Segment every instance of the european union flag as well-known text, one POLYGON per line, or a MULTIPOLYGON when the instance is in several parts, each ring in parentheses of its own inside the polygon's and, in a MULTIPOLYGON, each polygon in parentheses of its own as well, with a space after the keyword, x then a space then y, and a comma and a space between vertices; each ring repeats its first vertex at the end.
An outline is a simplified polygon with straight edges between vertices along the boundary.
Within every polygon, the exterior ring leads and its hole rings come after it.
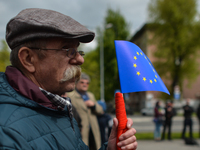
POLYGON ((122 93, 126 93, 144 91, 159 91, 164 92, 168 94, 170 94, 168 90, 159 76, 148 58, 138 46, 133 43, 126 41, 121 41, 115 40, 115 45, 117 60, 119 74, 121 89, 122 93))

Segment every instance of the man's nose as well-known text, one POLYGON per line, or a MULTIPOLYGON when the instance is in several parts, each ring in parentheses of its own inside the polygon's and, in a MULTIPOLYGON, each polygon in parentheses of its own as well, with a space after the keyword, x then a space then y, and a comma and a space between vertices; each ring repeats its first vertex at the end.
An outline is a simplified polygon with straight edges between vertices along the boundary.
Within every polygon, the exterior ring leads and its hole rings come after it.
POLYGON ((70 64, 77 65, 82 65, 84 63, 84 59, 77 51, 75 58, 70 59, 69 62, 70 64))

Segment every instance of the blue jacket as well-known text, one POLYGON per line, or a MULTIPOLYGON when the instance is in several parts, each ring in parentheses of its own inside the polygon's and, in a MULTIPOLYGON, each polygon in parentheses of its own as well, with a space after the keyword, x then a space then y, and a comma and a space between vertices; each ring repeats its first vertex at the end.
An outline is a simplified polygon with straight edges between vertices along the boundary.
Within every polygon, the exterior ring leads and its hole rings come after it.
MULTIPOLYGON (((81 138, 80 132, 77 123, 74 118, 74 130, 72 129, 69 116, 67 110, 59 111, 45 107, 21 95, 14 90, 9 84, 4 73, 0 73, 0 149, 11 149, 9 150, 17 149, 21 149, 28 150, 32 149, 39 150, 88 150, 88 147, 84 143, 81 138)), ((103 145, 102 150, 106 149, 106 145, 103 145)))

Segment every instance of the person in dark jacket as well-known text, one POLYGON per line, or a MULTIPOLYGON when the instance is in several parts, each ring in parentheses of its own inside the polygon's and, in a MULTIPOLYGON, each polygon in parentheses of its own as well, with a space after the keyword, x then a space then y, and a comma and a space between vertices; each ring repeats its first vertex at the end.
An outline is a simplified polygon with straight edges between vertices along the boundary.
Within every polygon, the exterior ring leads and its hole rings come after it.
POLYGON ((174 108, 173 107, 173 103, 170 101, 169 100, 166 104, 165 111, 165 119, 164 123, 163 128, 162 138, 160 139, 164 140, 165 138, 165 133, 167 127, 168 129, 168 140, 171 140, 171 133, 172 119, 174 115, 175 117, 176 113, 176 112, 174 108))
MULTIPOLYGON (((72 108, 73 116, 77 122, 78 124, 78 126, 81 132, 82 128, 81 119, 79 114, 74 106, 72 104, 72 108)), ((67 99, 67 92, 65 92, 60 96, 62 97, 66 97, 67 99)))
MULTIPOLYGON (((89 150, 88 146, 82 141, 80 131, 76 121, 73 117, 71 101, 68 97, 66 98, 61 97, 62 93, 74 90, 75 86, 75 82, 79 79, 81 72, 80 65, 84 63, 83 51, 77 51, 80 42, 85 43, 92 41, 94 37, 94 33, 90 31, 82 25, 70 17, 55 11, 45 9, 33 8, 22 10, 22 11, 8 22, 6 29, 6 41, 11 50, 10 58, 12 66, 7 66, 5 73, 0 73, 0 149, 22 149, 26 150, 33 149, 42 150, 46 149, 51 150, 75 150, 89 150)), ((104 150, 116 150, 117 146, 127 149, 137 149, 137 143, 135 135, 136 131, 130 127, 134 124, 130 118, 127 122, 127 131, 119 137, 119 143, 116 144, 118 120, 114 117, 113 122, 113 127, 108 142, 99 149, 104 150)))
POLYGON ((190 138, 193 138, 193 131, 192 126, 193 128, 192 113, 194 112, 193 108, 189 105, 190 101, 190 99, 187 99, 186 101, 186 105, 183 106, 184 114, 184 120, 183 125, 182 136, 183 140, 185 137, 185 133, 187 125, 189 128, 189 134, 190 138))
POLYGON ((105 113, 101 115, 99 115, 97 116, 98 122, 100 128, 101 138, 101 144, 102 144, 108 141, 108 140, 112 126, 112 118, 107 112, 106 114, 107 107, 105 102, 100 100, 99 99, 98 104, 101 105, 105 113))
POLYGON ((199 123, 199 139, 200 137, 200 102, 196 111, 196 113, 199 123))

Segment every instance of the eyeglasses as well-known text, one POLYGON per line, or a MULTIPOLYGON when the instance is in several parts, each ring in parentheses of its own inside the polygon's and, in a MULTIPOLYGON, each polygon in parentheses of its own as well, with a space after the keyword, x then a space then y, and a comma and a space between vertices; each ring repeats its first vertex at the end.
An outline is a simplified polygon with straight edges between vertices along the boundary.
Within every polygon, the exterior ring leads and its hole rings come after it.
POLYGON ((67 52, 67 56, 70 58, 75 58, 76 54, 77 53, 78 53, 83 57, 85 55, 83 51, 77 51, 77 49, 73 48, 63 49, 65 48, 59 49, 50 49, 36 48, 31 48, 29 49, 42 50, 53 50, 62 51, 66 51, 67 52))
POLYGON ((85 82, 81 81, 80 83, 82 84, 86 84, 89 85, 89 82, 85 82))

